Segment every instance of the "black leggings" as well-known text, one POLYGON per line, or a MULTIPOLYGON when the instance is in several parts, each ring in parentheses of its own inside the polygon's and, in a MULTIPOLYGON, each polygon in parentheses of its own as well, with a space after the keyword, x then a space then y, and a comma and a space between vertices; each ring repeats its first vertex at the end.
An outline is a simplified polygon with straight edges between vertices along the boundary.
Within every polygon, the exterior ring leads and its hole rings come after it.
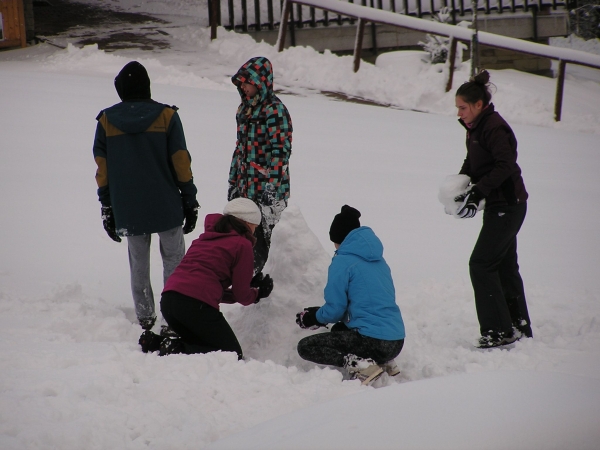
POLYGON ((337 323, 331 331, 306 337, 299 341, 297 348, 299 355, 304 359, 319 364, 344 367, 344 356, 351 354, 364 358, 370 358, 380 365, 395 358, 402 350, 404 339, 389 341, 364 336, 337 323), (344 331, 337 331, 339 329, 344 331))
POLYGON ((240 360, 243 356, 241 347, 232 329, 220 311, 201 301, 184 295, 174 291, 163 292, 160 304, 162 314, 171 329, 181 337, 183 352, 187 354, 206 353, 215 351, 236 352, 240 360))

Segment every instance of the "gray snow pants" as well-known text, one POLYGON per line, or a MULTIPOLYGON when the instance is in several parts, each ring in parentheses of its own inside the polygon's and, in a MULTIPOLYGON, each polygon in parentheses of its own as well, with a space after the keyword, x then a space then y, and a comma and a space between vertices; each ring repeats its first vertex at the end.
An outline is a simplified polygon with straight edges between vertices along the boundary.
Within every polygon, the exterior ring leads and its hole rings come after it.
MULTIPOLYGON (((127 236, 131 282, 131 287, 135 309, 138 320, 147 319, 155 317, 155 305, 153 292, 150 279, 150 256, 151 234, 135 236, 127 236)), ((158 233, 160 244, 160 251, 163 263, 163 279, 165 283, 178 265, 185 254, 185 242, 182 227, 178 227, 158 233)))

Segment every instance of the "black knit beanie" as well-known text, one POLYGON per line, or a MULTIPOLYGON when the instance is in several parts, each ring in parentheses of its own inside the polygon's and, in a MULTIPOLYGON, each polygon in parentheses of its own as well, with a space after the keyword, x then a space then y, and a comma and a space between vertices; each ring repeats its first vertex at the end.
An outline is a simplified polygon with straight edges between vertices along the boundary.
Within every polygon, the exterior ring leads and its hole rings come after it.
POLYGON ((353 230, 360 227, 360 223, 359 218, 361 217, 361 213, 356 209, 345 204, 341 209, 341 212, 335 216, 329 231, 330 239, 333 243, 341 244, 348 234, 353 230))
POLYGON ((114 80, 114 85, 121 100, 147 99, 151 99, 150 80, 147 71, 143 65, 136 61, 133 61, 125 65, 114 80))

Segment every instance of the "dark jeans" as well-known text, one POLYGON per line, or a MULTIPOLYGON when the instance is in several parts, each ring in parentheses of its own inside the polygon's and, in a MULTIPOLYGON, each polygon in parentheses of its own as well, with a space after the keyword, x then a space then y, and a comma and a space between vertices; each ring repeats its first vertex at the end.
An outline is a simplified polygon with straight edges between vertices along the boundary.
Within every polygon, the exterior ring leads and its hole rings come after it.
POLYGON ((221 312, 205 303, 174 291, 163 292, 160 305, 162 314, 171 329, 180 336, 183 344, 183 353, 190 354, 214 352, 212 351, 236 352, 240 360, 243 356, 241 347, 233 331, 221 312))
POLYGON ((476 309, 482 335, 489 331, 501 332, 511 336, 514 325, 527 335, 531 334, 530 321, 525 296, 523 282, 519 272, 517 252, 517 235, 525 219, 527 207, 525 203, 511 206, 485 209, 483 219, 483 225, 469 261, 470 275, 475 296, 476 309))
MULTIPOLYGON (((265 234, 264 230, 262 226, 258 226, 255 231, 256 243, 253 248, 254 252, 254 274, 261 272, 268 258, 270 247, 270 240, 271 234, 269 233, 265 234)), ((271 230, 272 233, 272 227, 271 230)))
POLYGON ((357 332, 346 328, 344 331, 335 331, 341 328, 336 324, 331 332, 327 332, 306 337, 300 340, 297 347, 298 352, 301 358, 319 364, 344 367, 344 356, 351 354, 364 358, 372 358, 377 364, 382 364, 395 358, 402 350, 404 340, 387 341, 364 336, 357 332))
POLYGON ((254 247, 254 274, 261 272, 268 258, 271 242, 271 238, 274 227, 279 221, 282 213, 287 206, 287 200, 280 200, 278 201, 273 201, 270 207, 268 206, 260 204, 259 207, 261 210, 261 224, 256 228, 255 235, 257 241, 254 247))

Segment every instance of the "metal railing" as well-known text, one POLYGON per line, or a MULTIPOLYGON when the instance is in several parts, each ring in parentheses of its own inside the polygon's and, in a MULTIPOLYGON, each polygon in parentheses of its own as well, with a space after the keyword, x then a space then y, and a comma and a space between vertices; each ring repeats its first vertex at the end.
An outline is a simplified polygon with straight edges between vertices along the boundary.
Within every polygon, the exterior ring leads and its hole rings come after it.
MULTIPOLYGON (((276 45, 279 52, 284 50, 288 25, 292 31, 294 23, 292 19, 293 6, 305 6, 326 11, 335 15, 345 17, 357 24, 354 51, 354 72, 358 71, 360 67, 362 45, 366 23, 389 25, 396 27, 410 29, 427 33, 449 37, 450 43, 448 79, 446 86, 446 92, 450 91, 452 87, 458 41, 471 44, 474 30, 455 25, 445 24, 380 10, 336 0, 282 0, 279 33, 276 45)), ((485 32, 478 32, 478 43, 491 47, 504 49, 551 59, 559 61, 555 99, 554 120, 560 122, 561 116, 565 75, 567 63, 585 66, 600 69, 600 56, 574 50, 558 48, 485 32)), ((216 22, 211 22, 214 32, 214 38, 216 38, 216 22)), ((215 7, 219 0, 211 0, 215 7)))

